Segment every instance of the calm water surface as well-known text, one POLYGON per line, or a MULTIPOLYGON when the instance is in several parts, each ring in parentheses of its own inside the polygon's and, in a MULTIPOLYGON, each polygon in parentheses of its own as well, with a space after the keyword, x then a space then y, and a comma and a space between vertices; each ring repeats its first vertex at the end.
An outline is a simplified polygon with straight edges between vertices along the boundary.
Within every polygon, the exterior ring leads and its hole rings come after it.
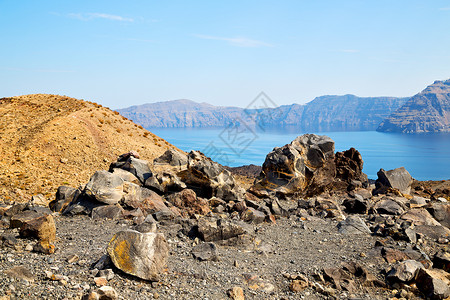
MULTIPOLYGON (((419 180, 433 180, 450 179, 450 134, 439 134, 407 135, 377 132, 373 131, 363 132, 322 132, 317 134, 330 136, 335 142, 335 151, 342 151, 353 147, 361 152, 364 162, 364 171, 370 178, 377 179, 376 172, 381 168, 388 170, 403 166, 410 172, 413 177, 419 180)), ((249 164, 262 165, 267 154, 275 147, 280 147, 290 142, 296 137, 304 133, 286 129, 253 131, 249 130, 234 134, 225 129, 172 128, 164 129, 159 128, 153 129, 148 129, 185 151, 200 150, 221 164, 232 166, 239 166, 249 164)))

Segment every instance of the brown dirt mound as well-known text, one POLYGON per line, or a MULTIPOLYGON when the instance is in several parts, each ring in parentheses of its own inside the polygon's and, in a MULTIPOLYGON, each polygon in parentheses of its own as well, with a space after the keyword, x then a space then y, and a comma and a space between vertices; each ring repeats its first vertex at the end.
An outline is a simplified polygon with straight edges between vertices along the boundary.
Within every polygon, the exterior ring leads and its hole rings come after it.
POLYGON ((86 183, 95 170, 105 169, 121 154, 135 149, 143 158, 150 161, 164 153, 167 149, 176 147, 122 116, 118 113, 98 104, 63 96, 39 94, 7 98, 0 98, 0 199, 11 201, 28 201, 31 195, 41 193, 48 197, 52 197, 58 186, 63 185, 77 186, 86 183))

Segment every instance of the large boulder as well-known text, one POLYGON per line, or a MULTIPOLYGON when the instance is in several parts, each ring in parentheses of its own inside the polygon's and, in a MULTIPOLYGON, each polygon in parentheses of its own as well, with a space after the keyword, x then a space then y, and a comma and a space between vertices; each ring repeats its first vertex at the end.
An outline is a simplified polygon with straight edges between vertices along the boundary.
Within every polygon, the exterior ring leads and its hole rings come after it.
POLYGON ((168 207, 164 203, 164 201, 162 197, 153 191, 135 184, 130 183, 126 183, 124 186, 124 192, 125 194, 121 203, 124 208, 131 209, 136 209, 138 208, 143 211, 145 215, 152 214, 162 210, 168 210, 168 207))
POLYGON ((219 164, 213 161, 202 153, 198 151, 191 151, 188 156, 188 160, 187 169, 177 173, 177 176, 185 183, 188 188, 193 190, 200 197, 208 199, 215 197, 228 201, 235 201, 243 197, 244 191, 235 180, 231 172, 219 164))
POLYGON ((180 152, 173 149, 168 149, 164 154, 157 158, 153 161, 154 165, 163 165, 167 164, 171 166, 176 166, 180 167, 185 166, 188 164, 188 159, 186 154, 180 152))
POLYGON ((137 178, 138 178, 141 184, 144 184, 147 179, 152 176, 152 171, 151 171, 147 161, 136 158, 132 152, 119 156, 118 160, 110 165, 109 171, 112 172, 115 168, 119 168, 129 172, 133 174, 137 178))
POLYGON ((376 181, 376 189, 374 192, 375 194, 384 192, 386 189, 391 188, 397 189, 399 191, 404 194, 410 194, 411 189, 411 185, 413 181, 413 179, 409 172, 403 167, 402 167, 387 171, 383 170, 385 169, 380 169, 377 173, 378 178, 376 181))
POLYGON ((106 204, 115 204, 119 202, 122 198, 124 194, 123 188, 124 180, 119 176, 103 170, 102 170, 94 173, 94 174, 86 185, 84 191, 85 194, 99 202, 106 204))
POLYGON ((26 220, 20 228, 20 235, 23 237, 30 237, 35 238, 40 241, 49 243, 50 244, 54 243, 56 236, 56 226, 52 215, 46 215, 32 219, 26 220))
POLYGON ((157 281, 166 264, 169 252, 169 246, 163 234, 157 233, 142 233, 132 230, 127 230, 116 233, 108 244, 107 251, 113 263, 117 268, 126 273, 140 278, 146 280, 157 281))
POLYGON ((337 152, 335 155, 336 173, 336 177, 348 183, 349 183, 353 180, 363 183, 368 181, 367 175, 362 172, 363 168, 363 160, 361 155, 357 149, 353 148, 349 148, 351 149, 341 152, 337 152))
POLYGON ((289 144, 279 148, 275 148, 267 155, 260 174, 251 188, 251 191, 257 195, 262 196, 267 195, 268 192, 275 192, 286 195, 291 195, 298 192, 308 195, 321 193, 334 179, 336 174, 336 169, 334 161, 334 142, 330 137, 311 134, 306 134, 298 137, 289 144))

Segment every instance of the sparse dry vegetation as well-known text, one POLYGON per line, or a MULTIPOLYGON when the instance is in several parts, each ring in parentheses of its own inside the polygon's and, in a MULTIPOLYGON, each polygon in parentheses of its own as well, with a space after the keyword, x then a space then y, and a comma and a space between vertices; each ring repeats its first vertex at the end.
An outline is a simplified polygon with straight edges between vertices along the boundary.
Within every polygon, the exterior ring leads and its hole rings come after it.
POLYGON ((54 195, 57 187, 61 185, 77 186, 86 182, 95 170, 106 169, 110 166, 108 161, 114 161, 118 155, 133 150, 138 151, 144 159, 151 161, 173 145, 164 141, 162 146, 159 138, 115 112, 103 107, 99 104, 75 99, 64 96, 38 94, 7 98, 0 98, 0 148, 2 154, 0 160, 0 198, 10 201, 28 201, 30 196, 35 194, 54 195), (61 157, 69 160, 71 164, 61 163, 61 157), (154 138, 148 139, 149 134, 154 138))

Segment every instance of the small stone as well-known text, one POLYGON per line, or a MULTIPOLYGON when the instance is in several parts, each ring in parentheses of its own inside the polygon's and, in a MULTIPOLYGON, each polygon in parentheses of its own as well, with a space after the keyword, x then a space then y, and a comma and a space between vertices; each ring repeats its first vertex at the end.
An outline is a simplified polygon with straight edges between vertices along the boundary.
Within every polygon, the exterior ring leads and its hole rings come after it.
POLYGON ((232 299, 235 300, 245 300, 243 289, 240 287, 233 287, 227 291, 228 296, 232 299))
POLYGON ((294 280, 290 283, 289 288, 292 292, 300 292, 307 288, 309 283, 303 280, 294 280))
POLYGON ((108 283, 107 279, 104 277, 96 277, 95 276, 94 281, 97 286, 106 286, 108 283))
POLYGON ((215 244, 211 242, 206 242, 208 243, 202 243, 198 245, 196 245, 192 250, 193 257, 201 261, 218 261, 217 250, 217 248, 215 244))
POLYGON ((110 286, 104 286, 100 288, 97 291, 100 300, 114 300, 118 299, 118 295, 115 289, 110 286))
POLYGON ((99 300, 99 294, 95 291, 90 292, 88 295, 87 295, 83 297, 83 300, 99 300))
POLYGON ((73 255, 69 255, 68 259, 67 257, 67 262, 70 263, 70 264, 75 262, 79 260, 79 256, 75 254, 71 254, 73 255))
POLYGON ((115 275, 112 269, 107 269, 103 270, 99 270, 97 274, 96 273, 96 277, 103 277, 107 279, 108 281, 114 278, 114 274, 115 275))

